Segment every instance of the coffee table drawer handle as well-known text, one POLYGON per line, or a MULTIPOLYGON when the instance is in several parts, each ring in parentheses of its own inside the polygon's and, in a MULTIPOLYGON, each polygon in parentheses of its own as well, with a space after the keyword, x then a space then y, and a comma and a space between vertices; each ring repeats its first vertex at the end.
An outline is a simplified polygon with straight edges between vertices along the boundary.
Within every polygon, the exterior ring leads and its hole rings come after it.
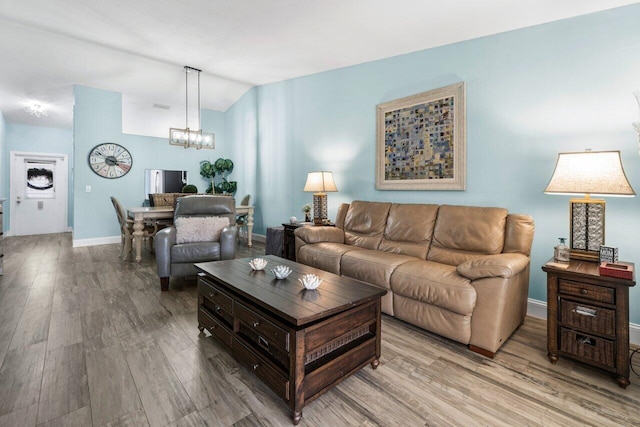
POLYGON ((212 293, 209 294, 209 298, 213 299, 214 298, 216 294, 212 292, 212 293))
POLYGON ((266 350, 269 350, 269 342, 262 337, 263 336, 258 336, 258 345, 266 350))
POLYGON ((215 311, 219 313, 221 312, 221 307, 219 306, 215 306, 215 311))
POLYGON ((253 363, 252 368, 254 371, 258 369, 259 365, 258 364, 254 364, 253 363))
POLYGON ((252 323, 252 327, 257 328, 259 326, 259 322, 257 321, 253 321, 252 323))

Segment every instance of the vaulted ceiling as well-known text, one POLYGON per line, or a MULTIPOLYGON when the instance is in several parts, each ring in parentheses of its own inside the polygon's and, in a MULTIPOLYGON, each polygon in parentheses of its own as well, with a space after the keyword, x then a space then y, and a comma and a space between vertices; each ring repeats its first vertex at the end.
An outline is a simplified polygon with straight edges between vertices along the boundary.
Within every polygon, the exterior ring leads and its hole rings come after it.
POLYGON ((0 109, 8 122, 68 128, 72 125, 72 85, 77 84, 121 92, 134 102, 184 108, 184 64, 202 69, 202 107, 224 111, 251 87, 498 33, 635 3, 628 0, 449 0, 163 0, 0 0, 0 109), (25 112, 26 104, 36 101, 49 108, 49 116, 37 118, 25 112))

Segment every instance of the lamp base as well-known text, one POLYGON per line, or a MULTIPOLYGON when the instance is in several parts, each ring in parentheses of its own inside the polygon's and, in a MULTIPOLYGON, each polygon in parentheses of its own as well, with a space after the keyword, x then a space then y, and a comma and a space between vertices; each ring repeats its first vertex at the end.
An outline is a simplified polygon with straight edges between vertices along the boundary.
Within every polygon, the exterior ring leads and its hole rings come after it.
POLYGON ((604 244, 605 210, 605 201, 600 199, 593 199, 586 197, 583 199, 570 199, 570 243, 571 259, 591 261, 598 261, 600 246, 604 244))
POLYGON ((587 261, 594 262, 599 262, 599 252, 591 251, 586 251, 570 249, 570 257, 571 259, 587 261))
POLYGON ((315 193, 313 196, 313 204, 314 220, 314 224, 318 225, 322 224, 327 221, 328 214, 327 211, 327 195, 324 193, 315 193))

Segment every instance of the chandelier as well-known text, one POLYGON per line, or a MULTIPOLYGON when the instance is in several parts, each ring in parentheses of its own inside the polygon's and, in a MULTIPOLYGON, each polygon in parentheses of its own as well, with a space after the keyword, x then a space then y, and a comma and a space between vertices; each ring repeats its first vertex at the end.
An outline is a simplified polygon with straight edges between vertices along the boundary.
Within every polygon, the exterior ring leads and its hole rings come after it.
POLYGON ((170 145, 182 146, 185 148, 194 147, 198 149, 204 148, 215 149, 215 135, 212 133, 203 132, 201 128, 201 115, 200 92, 200 76, 201 70, 189 66, 185 66, 185 99, 186 103, 185 110, 185 128, 170 128, 170 132, 169 141, 170 145), (197 76, 197 121, 196 130, 189 128, 189 93, 188 89, 189 81, 189 74, 194 71, 197 76))

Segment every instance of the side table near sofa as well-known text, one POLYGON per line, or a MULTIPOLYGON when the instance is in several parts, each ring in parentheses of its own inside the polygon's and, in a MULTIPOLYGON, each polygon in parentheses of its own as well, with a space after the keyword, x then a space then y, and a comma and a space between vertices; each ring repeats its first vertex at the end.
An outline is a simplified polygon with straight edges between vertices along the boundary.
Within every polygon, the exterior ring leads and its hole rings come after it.
POLYGON ((626 388, 629 384, 629 288, 635 285, 635 277, 631 280, 600 275, 598 262, 571 260, 566 269, 551 260, 541 268, 547 273, 547 291, 548 307, 547 324, 548 330, 547 337, 548 357, 551 363, 556 363, 560 355, 568 357, 603 369, 615 373, 619 387, 626 388))

